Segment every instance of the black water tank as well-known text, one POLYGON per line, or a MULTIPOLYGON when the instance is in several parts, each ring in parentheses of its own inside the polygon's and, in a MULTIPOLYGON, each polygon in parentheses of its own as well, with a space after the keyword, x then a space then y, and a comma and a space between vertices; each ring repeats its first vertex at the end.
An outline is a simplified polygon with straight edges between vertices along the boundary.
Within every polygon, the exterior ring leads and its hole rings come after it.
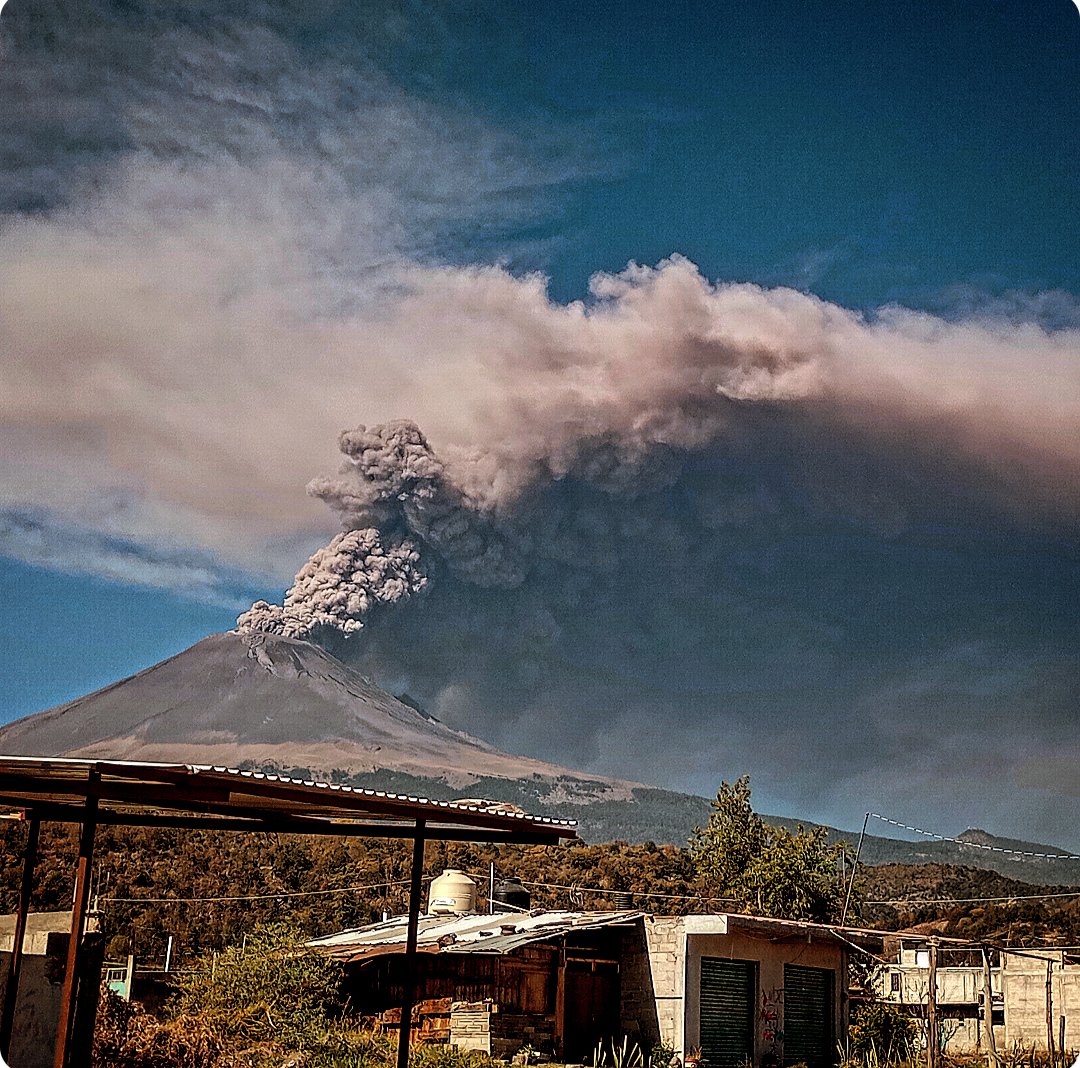
POLYGON ((520 879, 516 877, 507 877, 499 880, 495 886, 493 896, 493 912, 511 912, 528 911, 531 906, 531 894, 523 885, 520 879))
POLYGON ((620 891, 613 894, 613 902, 616 910, 629 910, 634 908, 634 898, 631 892, 620 891))

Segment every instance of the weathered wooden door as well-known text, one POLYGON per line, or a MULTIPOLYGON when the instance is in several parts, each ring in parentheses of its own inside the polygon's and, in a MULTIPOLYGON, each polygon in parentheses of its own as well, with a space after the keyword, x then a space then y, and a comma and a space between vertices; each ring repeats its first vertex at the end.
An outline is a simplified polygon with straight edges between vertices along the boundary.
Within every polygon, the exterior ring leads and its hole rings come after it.
POLYGON ((591 1054, 599 1042, 610 1040, 620 1033, 620 997, 618 967, 607 963, 566 961, 563 976, 563 1010, 562 1017, 563 1056, 567 1061, 579 1062, 587 1057, 591 1060, 591 1054))

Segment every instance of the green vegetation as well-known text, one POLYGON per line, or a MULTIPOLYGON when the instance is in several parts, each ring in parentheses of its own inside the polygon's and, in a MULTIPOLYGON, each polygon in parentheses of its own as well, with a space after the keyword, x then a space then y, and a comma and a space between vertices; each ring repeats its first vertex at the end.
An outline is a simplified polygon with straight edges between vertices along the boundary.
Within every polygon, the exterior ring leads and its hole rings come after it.
POLYGON ((869 1002, 855 1007, 851 1014, 848 1036, 849 1057, 857 1060, 871 1057, 881 1064, 892 1064, 908 1060, 914 1052, 918 1028, 916 1022, 897 1007, 879 1002, 869 1002))
POLYGON ((750 805, 751 788, 748 775, 731 784, 722 781, 707 826, 696 830, 689 847, 701 879, 716 895, 729 898, 741 909, 760 915, 787 919, 826 922, 838 920, 842 902, 840 870, 841 845, 829 845, 824 828, 790 830, 766 824, 750 805))
MULTIPOLYGON (((256 926, 285 921, 309 936, 366 924, 385 911, 399 914, 406 910, 411 847, 408 843, 382 840, 101 827, 98 834, 93 887, 111 960, 134 953, 142 966, 162 962, 168 937, 172 934, 174 965, 185 969, 204 953, 239 944, 256 926), (207 899, 164 904, 142 898, 207 899)), ((748 781, 721 787, 712 817, 687 848, 649 842, 501 847, 432 842, 426 849, 425 870, 430 877, 451 866, 473 873, 483 890, 492 861, 500 875, 517 875, 530 885, 536 907, 610 909, 618 892, 655 895, 634 897, 634 906, 664 914, 741 909, 784 915, 829 916, 841 892, 839 873, 819 833, 771 827, 752 811, 748 781)), ((1042 892, 1067 892, 1069 886, 1036 887, 981 869, 933 865, 861 867, 851 921, 890 930, 933 921, 942 935, 1007 941, 1013 945, 1080 943, 1080 899, 1015 900, 1042 892), (926 904, 928 898, 1012 897, 998 904, 926 904)), ((77 838, 73 826, 43 824, 32 906, 36 911, 70 908, 77 838)), ((17 898, 26 826, 5 820, 0 823, 0 910, 13 911, 17 898)))
MULTIPOLYGON (((341 1013, 344 1008, 339 992, 340 970, 338 964, 304 949, 300 935, 282 924, 257 929, 243 945, 201 958, 190 971, 179 977, 177 992, 166 1005, 163 1021, 105 991, 95 1034, 92 1068, 274 1068, 302 1064, 306 1068, 396 1068, 396 1038, 354 1029, 341 1013)), ((490 1057, 449 1047, 417 1045, 410 1059, 412 1068, 494 1068, 490 1057)))
POLYGON ((241 946, 232 946, 221 954, 203 955, 191 969, 179 973, 171 1010, 175 1016, 197 1015, 214 1033, 224 1039, 247 1043, 276 1042, 290 1049, 301 1050, 322 1036, 330 1021, 339 1019, 344 1008, 340 994, 342 970, 338 963, 303 949, 303 935, 283 923, 257 929, 241 946))

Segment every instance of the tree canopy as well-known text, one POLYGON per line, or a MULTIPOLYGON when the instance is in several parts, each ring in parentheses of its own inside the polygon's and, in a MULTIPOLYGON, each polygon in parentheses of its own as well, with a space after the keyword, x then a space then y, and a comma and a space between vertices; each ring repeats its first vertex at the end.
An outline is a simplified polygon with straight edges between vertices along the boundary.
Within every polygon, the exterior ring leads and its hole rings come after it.
POLYGON ((841 847, 829 845, 824 827, 791 830, 766 824, 752 808, 750 778, 746 774, 734 783, 721 782, 707 826, 696 829, 688 845, 699 875, 711 892, 729 899, 738 907, 755 914, 780 918, 828 922, 838 920, 842 902, 842 876, 839 862, 841 847))

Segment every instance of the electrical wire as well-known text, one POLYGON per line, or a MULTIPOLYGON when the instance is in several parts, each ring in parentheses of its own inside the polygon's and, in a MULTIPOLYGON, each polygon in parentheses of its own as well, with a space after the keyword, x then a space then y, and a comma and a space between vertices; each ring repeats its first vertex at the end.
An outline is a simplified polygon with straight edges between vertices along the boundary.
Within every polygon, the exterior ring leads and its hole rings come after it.
MULTIPOLYGON (((372 884, 306 891, 285 891, 248 895, 225 895, 221 896, 152 898, 148 897, 129 898, 115 897, 102 897, 98 899, 98 904, 147 904, 236 902, 332 895, 362 891, 408 886, 410 880, 401 880, 372 884)), ((431 876, 424 875, 424 881, 430 880, 431 876)))
POLYGON ((933 839, 958 845, 964 847, 1010 855, 1049 860, 1080 860, 1080 855, 1067 853, 1049 853, 1019 850, 973 842, 932 832, 919 827, 906 824, 878 813, 870 812, 869 816, 892 826, 933 839))

